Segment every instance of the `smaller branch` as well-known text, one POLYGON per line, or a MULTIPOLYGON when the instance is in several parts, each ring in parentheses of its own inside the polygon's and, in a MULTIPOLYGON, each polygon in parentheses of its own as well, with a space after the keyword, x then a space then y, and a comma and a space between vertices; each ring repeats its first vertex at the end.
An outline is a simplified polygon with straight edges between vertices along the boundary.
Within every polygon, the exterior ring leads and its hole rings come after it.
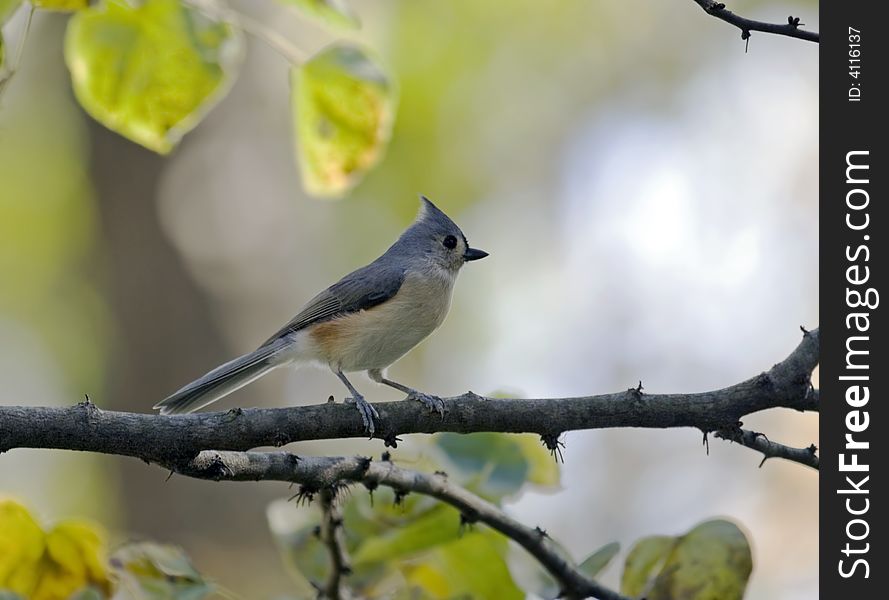
POLYGON ((342 512, 338 504, 337 494, 340 489, 335 485, 323 488, 319 495, 322 512, 322 522, 320 528, 320 539, 327 546, 331 561, 331 570, 326 583, 319 597, 328 600, 340 600, 350 597, 348 593, 341 588, 343 578, 352 572, 351 562, 346 549, 342 512))
POLYGON ((817 447, 813 444, 806 448, 794 448, 769 440, 764 434, 736 427, 718 430, 714 433, 715 437, 735 442, 763 454, 763 458, 760 465, 760 469, 768 458, 781 458, 801 464, 819 470, 820 461, 817 452, 817 447))
POLYGON ((789 17, 787 24, 776 24, 752 20, 737 15, 725 8, 725 4, 714 0, 694 0, 706 13, 730 24, 740 29, 742 33, 742 39, 749 40, 751 32, 756 31, 791 37, 808 41, 820 43, 820 33, 800 29, 799 18, 789 17))
POLYGON ((13 61, 5 74, 0 75, 0 95, 1 97, 5 89, 19 68, 24 49, 25 44, 29 35, 33 18, 36 8, 31 3, 24 28, 18 43, 14 56, 13 61))
POLYGON ((214 0, 183 0, 184 3, 203 13, 212 19, 216 19, 228 22, 264 43, 288 61, 295 66, 301 65, 308 60, 308 54, 293 44, 283 35, 268 27, 263 23, 250 17, 245 14, 222 5, 214 0))
MULTIPOLYGON (((601 600, 629 600, 583 574, 541 530, 525 526, 509 516, 493 504, 452 483, 442 474, 429 474, 403 469, 388 461, 375 461, 359 457, 300 457, 288 452, 252 452, 202 451, 194 459, 162 464, 183 475, 201 479, 241 481, 271 480, 301 484, 303 495, 310 497, 312 491, 320 491, 323 504, 325 489, 331 490, 339 484, 360 483, 371 489, 381 485, 389 487, 402 495, 412 492, 431 496, 454 507, 463 515, 471 515, 472 522, 482 522, 518 543, 530 553, 562 585, 562 597, 571 599, 594 598, 601 600)), ((334 562, 343 558, 328 544, 334 562)))

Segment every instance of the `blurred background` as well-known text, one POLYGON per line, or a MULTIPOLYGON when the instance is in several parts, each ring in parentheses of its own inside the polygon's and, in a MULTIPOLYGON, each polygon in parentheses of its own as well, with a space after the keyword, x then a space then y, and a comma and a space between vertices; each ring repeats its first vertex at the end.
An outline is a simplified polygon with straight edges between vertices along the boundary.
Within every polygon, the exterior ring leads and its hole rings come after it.
MULTIPOLYGON (((253 38, 233 90, 169 157, 159 157, 88 119, 73 99, 61 52, 66 15, 37 13, 21 66, 0 104, 0 403, 69 406, 87 394, 102 408, 147 412, 154 403, 198 375, 262 342, 318 290, 381 253, 416 214, 418 193, 426 194, 459 223, 472 243, 492 255, 462 272, 450 316, 439 331, 390 370, 395 379, 439 395, 500 390, 523 396, 581 395, 625 389, 642 380, 648 392, 691 392, 731 385, 783 359, 799 341, 799 325, 817 326, 818 47, 812 43, 754 33, 747 53, 736 29, 706 15, 691 0, 513 2, 369 0, 354 3, 364 27, 353 35, 376 50, 400 83, 400 102, 391 145, 380 165, 343 201, 314 200, 303 194, 293 158, 287 62, 253 38)), ((509 512, 529 524, 537 524, 578 554, 615 539, 627 546, 643 534, 678 534, 710 516, 726 516, 744 525, 753 545, 754 563, 748 598, 810 599, 817 596, 817 474, 799 465, 775 460, 758 469, 757 454, 715 439, 707 456, 697 430, 617 430, 568 433, 560 491, 525 494, 510 501, 509 512)), ((282 484, 207 483, 174 476, 135 460, 64 452, 15 450, 0 457, 0 490, 22 498, 45 520, 85 514, 110 528, 120 540, 148 537, 184 546, 202 571, 246 598, 272 598, 290 586, 266 523, 265 507, 290 491, 282 484)), ((344 395, 338 380, 323 370, 279 371, 220 402, 218 408, 309 404, 344 395)), ((312 53, 335 39, 330 33, 274 3, 235 2, 236 7, 283 32, 300 48, 312 53)), ((747 418, 744 425, 789 445, 817 442, 817 415, 772 411, 747 418)), ((817 3, 736 1, 730 8, 747 17, 782 23, 790 13, 818 31, 817 3)), ((381 442, 293 443, 296 453, 380 455, 381 442)), ((422 451, 424 440, 408 438, 393 456, 409 465, 422 451)), ((357 382, 372 402, 398 398, 361 376, 357 382)), ((620 570, 612 568, 603 581, 615 586, 620 570)))

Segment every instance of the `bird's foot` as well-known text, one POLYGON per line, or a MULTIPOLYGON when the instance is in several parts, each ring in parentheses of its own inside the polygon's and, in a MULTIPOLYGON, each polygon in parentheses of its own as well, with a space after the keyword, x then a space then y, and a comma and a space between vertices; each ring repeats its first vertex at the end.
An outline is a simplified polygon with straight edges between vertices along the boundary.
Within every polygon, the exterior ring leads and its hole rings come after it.
POLYGON ((438 412, 444 419, 445 411, 445 406, 443 400, 437 396, 427 394, 414 390, 408 394, 406 399, 409 400, 418 401, 428 408, 430 412, 438 412))
POLYGON ((361 415, 365 430, 372 438, 375 430, 374 418, 379 418, 379 415, 376 409, 360 395, 354 395, 356 396, 346 398, 346 402, 355 404, 358 410, 361 415))

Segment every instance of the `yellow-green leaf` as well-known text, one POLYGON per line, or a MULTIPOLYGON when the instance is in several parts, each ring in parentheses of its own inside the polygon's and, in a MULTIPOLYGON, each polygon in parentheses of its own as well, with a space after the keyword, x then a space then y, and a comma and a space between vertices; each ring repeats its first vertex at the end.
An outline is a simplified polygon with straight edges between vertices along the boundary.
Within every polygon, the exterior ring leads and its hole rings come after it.
POLYGON ((440 504, 411 522, 399 527, 390 529, 376 536, 368 538, 362 541, 353 555, 354 566, 358 567, 368 564, 408 558, 428 549, 456 539, 461 535, 459 512, 449 506, 440 504))
POLYGON ((0 500, 0 589, 6 589, 26 597, 31 593, 38 580, 38 567, 45 548, 43 531, 24 506, 13 500, 0 500))
POLYGON ((89 0, 31 0, 31 2, 35 8, 54 11, 74 11, 86 8, 89 4, 89 0))
POLYGON ((700 524, 675 541, 650 591, 646 596, 649 600, 742 600, 749 576, 752 570, 752 559, 749 544, 743 532, 733 523, 723 520, 714 520, 700 524))
POLYGON ((302 66, 293 68, 293 111, 300 168, 304 186, 310 194, 328 197, 340 196, 356 185, 363 175, 379 161, 390 136, 396 101, 395 86, 379 65, 368 57, 364 51, 352 45, 338 45, 322 51, 302 66))
POLYGON ((447 599, 458 598, 495 598, 507 600, 525 598, 524 592, 517 587, 508 569, 505 558, 508 547, 506 538, 493 531, 473 531, 450 543, 437 547, 420 560, 404 565, 403 570, 408 586, 418 593, 408 597, 437 598, 447 599))
POLYGON ((611 560, 620 550, 620 545, 616 542, 612 542, 602 547, 587 557, 579 566, 579 570, 591 578, 595 578, 608 564, 611 560))
POLYGON ((642 596, 649 588, 663 563, 673 547, 677 538, 670 536, 650 536, 637 541, 631 549, 626 559, 621 581, 621 593, 634 598, 642 596))
POLYGON ((559 482, 559 466, 541 443, 539 436, 531 434, 510 434, 487 432, 465 435, 448 433, 437 434, 433 438, 436 444, 443 452, 446 463, 459 483, 487 498, 496 500, 517 492, 527 483, 555 487, 559 482))
POLYGON ((110 586, 105 567, 105 555, 103 534, 93 525, 77 521, 62 521, 46 535, 24 506, 12 501, 0 501, 0 589, 6 589, 32 600, 66 600, 80 590, 90 587, 109 592, 110 586))
POLYGON ((347 0, 279 0, 284 4, 295 6, 302 12, 311 17, 324 22, 330 25, 354 29, 360 26, 360 21, 346 1, 347 0))
POLYGON ((65 57, 71 74, 75 95, 86 111, 105 126, 158 153, 168 153, 230 87, 242 49, 240 33, 225 24, 213 22, 197 11, 176 0, 147 0, 135 7, 122 0, 109 0, 77 13, 69 22, 65 43, 65 57))

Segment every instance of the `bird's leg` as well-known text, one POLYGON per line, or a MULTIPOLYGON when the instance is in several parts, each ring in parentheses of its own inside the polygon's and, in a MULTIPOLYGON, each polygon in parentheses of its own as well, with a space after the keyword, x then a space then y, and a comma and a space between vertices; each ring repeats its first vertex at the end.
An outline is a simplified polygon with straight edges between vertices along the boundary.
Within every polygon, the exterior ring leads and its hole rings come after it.
POLYGON ((374 381, 388 386, 394 388, 407 394, 407 400, 412 400, 419 401, 432 412, 438 412, 443 418, 445 411, 444 402, 440 397, 424 393, 384 377, 381 371, 376 370, 372 370, 367 373, 374 381))
POLYGON ((375 408, 369 403, 363 397, 350 382, 342 371, 338 369, 334 371, 341 381, 342 381, 352 394, 352 398, 347 398, 347 401, 354 402, 360 413, 366 431, 372 437, 375 431, 374 418, 379 418, 379 415, 375 408))

